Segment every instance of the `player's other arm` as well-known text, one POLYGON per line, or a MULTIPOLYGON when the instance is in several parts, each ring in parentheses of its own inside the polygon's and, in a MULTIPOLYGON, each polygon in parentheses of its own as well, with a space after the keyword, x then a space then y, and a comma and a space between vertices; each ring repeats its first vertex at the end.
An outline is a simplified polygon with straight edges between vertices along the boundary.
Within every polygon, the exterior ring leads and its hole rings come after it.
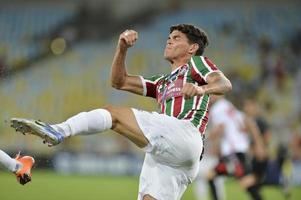
POLYGON ((136 94, 143 95, 143 87, 141 79, 139 76, 129 75, 126 70, 125 61, 128 48, 129 48, 134 45, 136 41, 138 38, 138 34, 136 31, 132 30, 128 30, 120 34, 117 47, 115 53, 112 64, 111 69, 111 77, 110 75, 111 86, 117 89, 122 90, 128 91, 136 94))
POLYGON ((182 92, 185 97, 186 98, 190 98, 197 95, 201 96, 205 94, 223 95, 224 94, 231 90, 232 90, 232 85, 228 78, 220 71, 216 71, 209 74, 206 79, 207 84, 202 86, 197 86, 193 84, 189 83, 185 84, 183 87, 182 92))
POLYGON ((213 72, 207 76, 207 85, 200 86, 199 93, 203 94, 205 93, 209 94, 222 95, 231 90, 232 90, 232 85, 228 78, 220 71, 215 71, 217 72, 213 72))
POLYGON ((261 137, 259 129, 255 121, 252 119, 246 116, 244 120, 245 126, 247 130, 250 134, 251 138, 253 139, 255 148, 254 147, 255 152, 254 152, 257 159, 261 160, 265 159, 267 155, 265 149, 262 137, 261 137))

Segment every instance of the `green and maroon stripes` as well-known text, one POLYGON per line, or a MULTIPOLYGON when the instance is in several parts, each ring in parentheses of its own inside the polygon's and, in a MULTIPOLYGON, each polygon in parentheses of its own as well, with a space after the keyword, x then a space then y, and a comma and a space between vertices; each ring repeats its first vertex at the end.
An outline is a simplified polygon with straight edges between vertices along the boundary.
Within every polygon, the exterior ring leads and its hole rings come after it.
POLYGON ((192 75, 199 83, 204 81, 205 83, 206 77, 209 73, 214 71, 218 71, 218 69, 215 64, 212 63, 207 57, 199 56, 193 56, 190 61, 191 64, 193 69, 192 74, 192 75))
POLYGON ((193 68, 198 74, 202 76, 203 79, 210 71, 207 67, 203 62, 203 61, 202 57, 197 56, 193 56, 191 59, 191 61, 193 68))
POLYGON ((181 113, 176 117, 179 119, 184 119, 187 115, 188 113, 189 115, 189 110, 190 112, 193 108, 194 104, 194 99, 196 98, 186 99, 183 98, 181 110, 181 113))
POLYGON ((201 132, 203 132, 205 127, 208 121, 208 113, 209 95, 207 94, 203 96, 202 95, 202 99, 200 105, 196 111, 190 120, 200 131, 201 132))
POLYGON ((156 98, 156 93, 158 81, 163 77, 165 76, 163 75, 156 75, 154 76, 153 76, 149 78, 144 78, 141 80, 145 82, 143 82, 144 91, 144 95, 147 96, 151 97, 156 98))
POLYGON ((182 102, 185 101, 182 97, 176 97, 174 100, 173 110, 173 114, 172 116, 176 117, 180 114, 182 105, 182 102))
POLYGON ((173 101, 174 100, 170 99, 166 101, 165 105, 165 109, 164 113, 168 115, 169 116, 173 116, 171 115, 172 113, 172 107, 173 101))
MULTIPOLYGON (((208 122, 208 112, 209 96, 210 95, 206 94, 202 96, 196 96, 190 99, 186 99, 180 95, 176 95, 162 101, 158 102, 160 105, 161 112, 167 115, 175 117, 179 119, 190 120, 193 124, 203 135, 208 122)), ((190 60, 188 70, 183 74, 180 73, 181 70, 178 70, 176 80, 183 79, 183 85, 186 83, 191 83, 200 86, 207 84, 206 82, 206 78, 210 73, 214 71, 218 71, 218 69, 208 58, 201 56, 193 56, 190 60)), ((166 77, 169 77, 171 75, 166 75, 164 76, 160 75, 158 76, 154 76, 150 78, 146 78, 142 79, 145 90, 146 96, 150 96, 159 99, 163 96, 164 88, 168 86, 166 86, 166 77)), ((173 82, 176 84, 179 82, 173 82)))
MULTIPOLYGON (((173 113, 173 115, 171 116, 177 117, 178 117, 178 116, 182 111, 183 113, 183 110, 185 103, 186 100, 181 96, 182 97, 178 97, 174 98, 173 113)), ((183 79, 183 86, 187 81, 188 74, 190 74, 191 68, 188 68, 190 69, 186 71, 185 74, 180 76, 179 78, 183 79)))

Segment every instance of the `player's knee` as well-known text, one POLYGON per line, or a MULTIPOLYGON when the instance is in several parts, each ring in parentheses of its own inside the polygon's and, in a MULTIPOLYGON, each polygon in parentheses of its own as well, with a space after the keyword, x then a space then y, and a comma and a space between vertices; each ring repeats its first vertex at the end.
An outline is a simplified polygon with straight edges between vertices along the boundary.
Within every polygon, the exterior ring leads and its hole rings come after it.
POLYGON ((116 125, 118 121, 118 113, 117 115, 118 108, 115 106, 111 105, 107 105, 102 108, 110 112, 112 119, 112 127, 116 126, 116 125))
POLYGON ((155 198, 148 194, 147 194, 143 196, 143 200, 157 200, 155 198))

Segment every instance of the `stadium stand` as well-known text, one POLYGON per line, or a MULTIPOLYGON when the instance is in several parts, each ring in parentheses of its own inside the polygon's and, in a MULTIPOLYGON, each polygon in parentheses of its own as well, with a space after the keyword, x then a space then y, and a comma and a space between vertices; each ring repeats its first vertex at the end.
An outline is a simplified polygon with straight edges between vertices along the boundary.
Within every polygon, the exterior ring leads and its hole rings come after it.
POLYGON ((0 30, 1 28, 0 36, 1 44, 0 46, 1 52, 5 54, 5 59, 8 70, 18 66, 27 61, 35 58, 45 52, 46 44, 42 39, 50 34, 58 27, 74 17, 76 9, 75 4, 65 3, 47 3, 49 2, 39 3, 34 2, 30 3, 9 3, 5 4, 0 7, 0 30))

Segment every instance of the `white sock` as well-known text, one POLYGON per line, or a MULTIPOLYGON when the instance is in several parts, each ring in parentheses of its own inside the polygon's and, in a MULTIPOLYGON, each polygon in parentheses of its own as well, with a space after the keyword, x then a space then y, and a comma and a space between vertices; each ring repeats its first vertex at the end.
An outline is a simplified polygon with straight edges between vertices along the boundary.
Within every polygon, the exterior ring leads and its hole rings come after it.
POLYGON ((195 195, 198 200, 209 200, 208 195, 208 191, 207 193, 208 188, 208 184, 206 179, 203 177, 202 176, 198 177, 195 181, 194 187, 195 187, 194 189, 195 195))
POLYGON ((0 162, 1 166, 2 166, 9 170, 9 171, 14 172, 18 171, 18 169, 22 168, 22 163, 21 163, 16 160, 12 158, 7 154, 4 151, 0 150, 0 162))
POLYGON ((68 137, 78 135, 83 135, 99 133, 109 129, 112 127, 112 118, 110 112, 105 109, 96 109, 89 112, 82 112, 68 119, 64 122, 59 124, 52 125, 53 128, 60 132, 64 134, 65 137, 68 137))

